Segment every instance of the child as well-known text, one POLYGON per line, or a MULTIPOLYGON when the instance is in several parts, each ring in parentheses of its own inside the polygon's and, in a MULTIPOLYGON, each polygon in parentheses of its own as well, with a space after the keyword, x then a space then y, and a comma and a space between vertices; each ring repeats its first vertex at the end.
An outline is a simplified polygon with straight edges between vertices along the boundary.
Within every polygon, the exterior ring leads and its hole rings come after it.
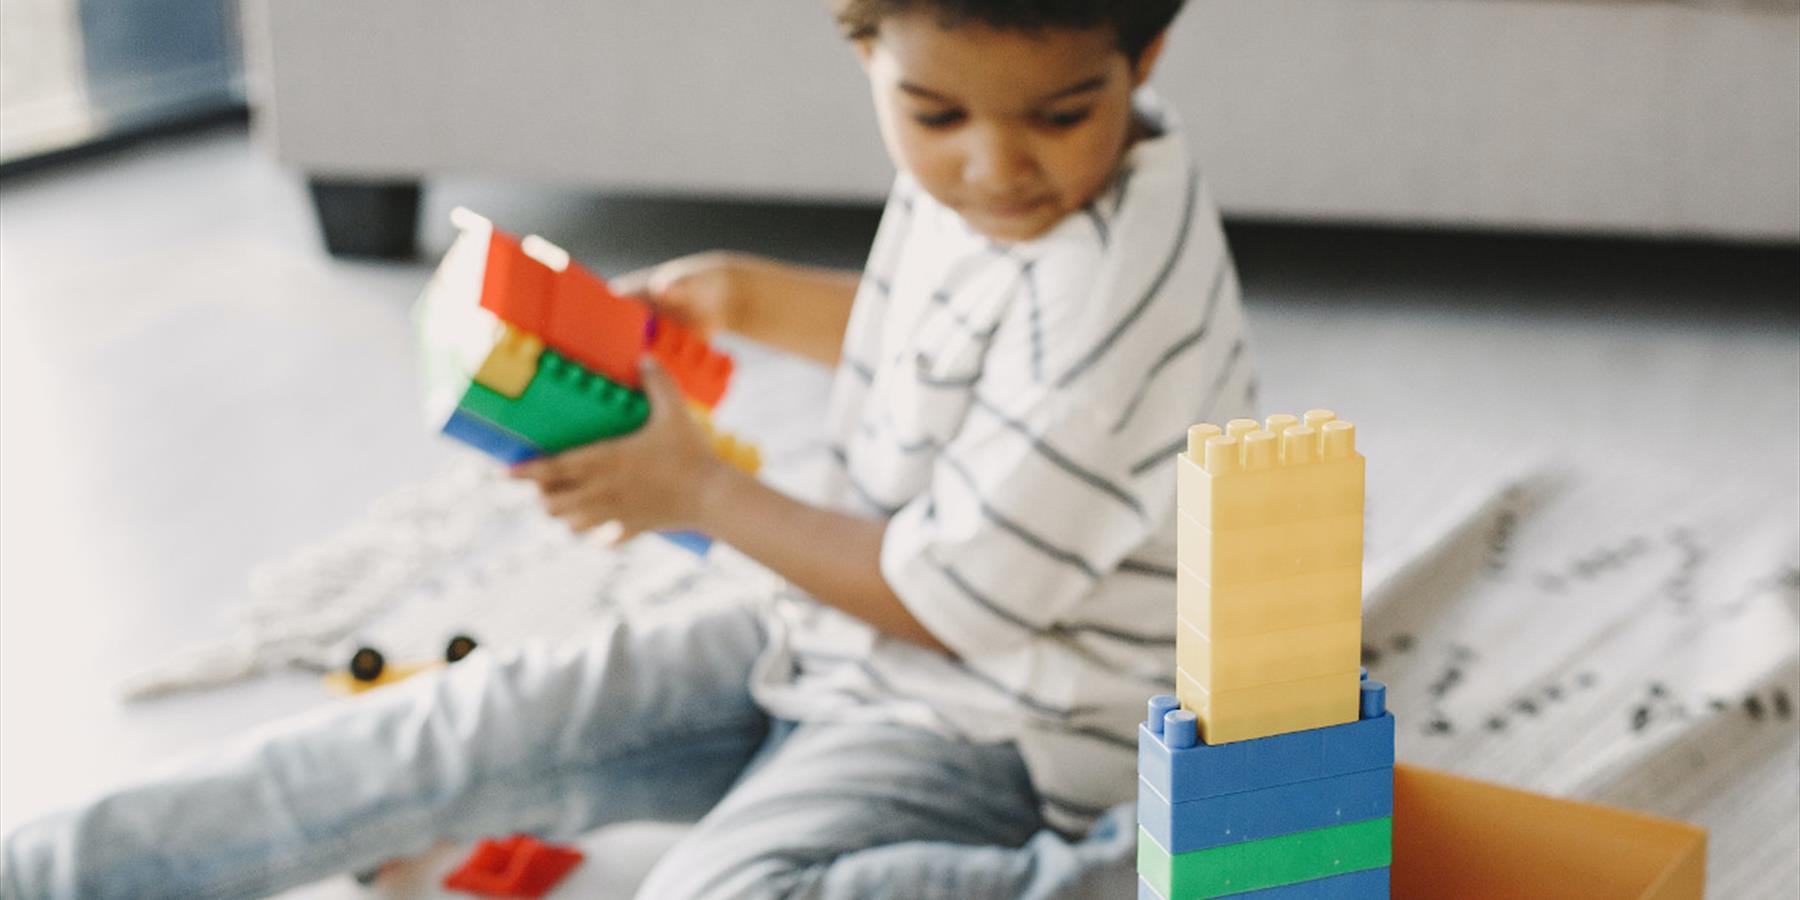
POLYGON ((514 474, 538 483, 548 510, 579 531, 617 520, 630 533, 656 528, 700 528, 769 566, 795 588, 765 609, 728 609, 657 629, 614 628, 584 647, 477 653, 451 669, 280 725, 212 758, 23 829, 7 839, 0 878, 3 897, 246 897, 422 850, 434 841, 525 830, 565 837, 611 822, 643 818, 700 820, 649 875, 642 898, 1130 896, 1135 835, 1129 811, 1101 814, 1135 796, 1134 728, 1144 699, 1172 681, 1174 455, 1189 423, 1247 413, 1254 393, 1236 287, 1216 215, 1172 121, 1140 87, 1151 73, 1180 0, 837 0, 836 7, 870 80, 884 139, 900 171, 862 278, 716 254, 685 258, 619 282, 701 329, 728 329, 838 367, 829 425, 835 466, 818 506, 787 497, 712 459, 665 374, 645 372, 654 414, 641 432, 517 467, 514 474))

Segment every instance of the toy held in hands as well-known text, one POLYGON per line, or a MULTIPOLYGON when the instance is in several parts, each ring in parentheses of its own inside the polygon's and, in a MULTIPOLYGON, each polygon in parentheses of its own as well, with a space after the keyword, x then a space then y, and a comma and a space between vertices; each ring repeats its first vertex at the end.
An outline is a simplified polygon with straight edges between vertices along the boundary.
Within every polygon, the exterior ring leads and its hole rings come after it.
MULTIPOLYGON (((567 252, 534 235, 517 240, 468 209, 458 208, 450 216, 460 233, 429 282, 415 310, 429 425, 510 465, 635 431, 649 418, 649 402, 642 388, 639 360, 648 351, 673 379, 710 435, 715 454, 752 473, 760 462, 755 448, 712 429, 707 414, 726 393, 733 361, 681 323, 655 313, 645 301, 613 293, 604 280, 572 261, 567 252)), ((666 535, 682 546, 703 552, 708 539, 689 532, 666 535)))

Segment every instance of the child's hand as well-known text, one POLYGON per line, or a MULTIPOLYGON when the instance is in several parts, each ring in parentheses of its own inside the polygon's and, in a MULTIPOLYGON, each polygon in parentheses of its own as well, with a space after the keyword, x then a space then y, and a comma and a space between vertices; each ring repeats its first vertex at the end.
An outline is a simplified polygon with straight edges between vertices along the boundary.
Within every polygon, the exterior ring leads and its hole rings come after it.
POLYGON ((682 257, 621 276, 612 282, 613 289, 622 294, 640 297, 652 305, 659 314, 667 315, 709 340, 717 330, 734 330, 745 267, 742 257, 722 251, 711 251, 682 257))
POLYGON ((689 415, 687 402, 672 379, 647 354, 640 363, 651 414, 643 427, 630 434, 589 444, 512 467, 510 475, 536 482, 547 511, 579 534, 615 520, 624 528, 620 541, 648 529, 702 526, 703 501, 708 487, 727 466, 714 455, 702 431, 689 415))

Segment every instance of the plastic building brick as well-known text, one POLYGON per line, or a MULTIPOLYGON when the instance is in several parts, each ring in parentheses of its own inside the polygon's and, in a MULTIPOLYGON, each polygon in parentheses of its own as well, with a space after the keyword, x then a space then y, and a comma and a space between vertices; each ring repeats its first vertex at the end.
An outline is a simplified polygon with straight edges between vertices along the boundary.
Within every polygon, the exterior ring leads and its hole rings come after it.
MULTIPOLYGON (((1275 887, 1228 895, 1234 900, 1388 900, 1390 887, 1390 867, 1380 867, 1275 887)), ((1139 879, 1138 900, 1170 900, 1161 895, 1146 881, 1139 879)))
POLYGON ((541 337, 545 343, 596 372, 631 387, 639 387, 638 361, 648 342, 650 310, 641 300, 616 296, 599 277, 571 261, 568 252, 533 234, 518 242, 474 214, 461 209, 452 216, 466 230, 490 235, 480 304, 513 326, 541 337))
MULTIPOLYGON (((1150 722, 1139 725, 1139 777, 1163 797, 1175 803, 1269 788, 1298 781, 1311 781, 1393 766, 1394 762, 1394 718, 1383 712, 1348 724, 1272 735, 1251 740, 1216 744, 1165 742, 1161 727, 1153 731, 1150 722)), ((1170 711, 1166 717, 1195 717, 1189 710, 1170 711)), ((1169 709, 1166 694, 1151 701, 1169 709)), ((1360 701, 1360 690, 1351 690, 1353 705, 1360 701)))
POLYGON ((650 317, 650 308, 640 300, 616 296, 599 277, 572 263, 558 275, 554 305, 550 308, 546 330, 542 333, 546 343, 598 373, 633 388, 640 387, 639 361, 648 341, 650 317))
POLYGON ((518 435, 548 454, 637 430, 648 419, 649 405, 644 395, 587 370, 548 348, 542 354, 538 371, 524 393, 516 399, 507 398, 478 383, 471 383, 459 406, 463 412, 518 435))
POLYGON ((1138 847, 1138 872, 1166 900, 1203 900, 1368 869, 1387 867, 1391 862, 1391 818, 1386 817, 1295 833, 1258 841, 1223 846, 1181 854, 1171 854, 1140 827, 1138 847))
POLYGON ((453 221, 465 235, 485 236, 486 248, 480 291, 478 297, 481 306, 511 325, 532 334, 546 335, 549 318, 549 307, 555 295, 556 272, 541 262, 525 254, 519 242, 509 235, 495 228, 485 219, 460 209, 452 214, 453 221))
POLYGON ((1225 435, 1215 426, 1202 424, 1190 428, 1188 451, 1177 458, 1189 475, 1178 480, 1177 505, 1207 529, 1263 527, 1314 518, 1363 513, 1364 460, 1355 452, 1354 425, 1335 419, 1329 411, 1313 410, 1309 424, 1281 424, 1294 417, 1270 416, 1270 425, 1285 428, 1278 443, 1272 428, 1236 429, 1246 436, 1242 441, 1225 435))
POLYGON ((704 556, 711 548, 713 541, 711 537, 701 532, 689 530, 658 531, 659 535, 677 547, 687 550, 697 556, 704 556))
POLYGON ((733 370, 731 358, 715 351, 703 340, 681 324, 665 317, 656 317, 651 324, 650 351, 690 399, 708 409, 714 407, 724 394, 733 370))
POLYGON ((536 373, 544 345, 539 337, 502 323, 502 331, 493 348, 472 376, 475 381, 504 396, 514 398, 520 397, 536 373))
POLYGON ((1393 776, 1391 766, 1321 779, 1293 782, 1269 788, 1173 803, 1140 778, 1138 797, 1139 825, 1170 853, 1179 854, 1228 844, 1257 841, 1289 833, 1390 816, 1393 812, 1393 776))
POLYGON ((1205 630, 1182 618, 1178 622, 1178 665, 1204 689, 1215 692, 1355 671, 1360 662, 1361 617, 1252 634, 1221 636, 1216 642, 1205 630))
POLYGON ((444 878, 443 888, 490 897, 542 898, 585 858, 583 854, 574 848, 543 843, 528 835, 516 835, 505 839, 480 841, 461 866, 444 878))
POLYGON ((1177 694, 1183 706, 1199 715, 1204 738, 1209 743, 1220 744, 1355 721, 1357 717, 1356 672, 1350 671, 1309 678, 1214 692, 1206 690, 1189 673, 1177 668, 1177 694))
POLYGON ((1299 626, 1361 617, 1361 562, 1357 564, 1266 581, 1224 586, 1211 585, 1185 564, 1178 564, 1177 587, 1178 617, 1216 638, 1258 634, 1299 626))
POLYGON ((1178 557, 1196 573, 1211 573, 1210 584, 1224 586, 1261 582, 1361 564, 1362 555, 1361 515, 1337 515, 1255 527, 1237 527, 1219 531, 1208 530, 1183 509, 1178 520, 1178 557))
POLYGON ((1385 686, 1367 679, 1360 664, 1364 462, 1355 449, 1354 426, 1321 409, 1299 417, 1287 415, 1193 427, 1177 464, 1177 696, 1154 696, 1139 734, 1139 897, 1194 900, 1223 896, 1273 898, 1387 898, 1392 856, 1394 721, 1385 708, 1385 686))
POLYGON ((716 428, 707 409, 693 405, 690 409, 695 419, 706 435, 714 454, 734 467, 750 474, 756 474, 760 469, 761 459, 759 450, 752 444, 740 440, 731 435, 716 428))
POLYGON ((488 454, 509 465, 514 465, 543 455, 543 451, 524 438, 463 411, 457 408, 442 427, 442 432, 488 454))
POLYGON ((1364 461, 1355 449, 1354 426, 1321 409, 1303 417, 1276 415, 1261 423, 1245 419, 1190 428, 1187 451, 1178 458, 1178 570, 1177 693, 1183 705, 1197 714, 1204 741, 1215 744, 1356 721, 1356 672, 1360 654, 1360 608, 1364 461))
POLYGON ((640 300, 615 294, 600 277, 570 260, 568 253, 534 234, 519 240, 494 227, 489 220, 460 207, 451 216, 461 234, 435 276, 454 282, 451 305, 462 311, 473 305, 520 331, 534 335, 545 344, 596 372, 634 389, 642 386, 637 366, 643 352, 649 347, 651 310, 640 300))

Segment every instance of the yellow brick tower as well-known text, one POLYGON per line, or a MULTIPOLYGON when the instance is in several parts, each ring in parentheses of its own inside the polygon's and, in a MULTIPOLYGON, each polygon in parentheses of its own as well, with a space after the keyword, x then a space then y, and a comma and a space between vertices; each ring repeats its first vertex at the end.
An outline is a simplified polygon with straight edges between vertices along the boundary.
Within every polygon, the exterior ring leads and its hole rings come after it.
POLYGON ((1182 707, 1197 714, 1202 742, 1218 744, 1357 721, 1359 710, 1364 459, 1355 448, 1355 427, 1326 410, 1310 410, 1302 418, 1275 414, 1262 424, 1250 419, 1231 420, 1223 430, 1207 423, 1190 428, 1187 451, 1178 458, 1178 574, 1177 694, 1182 707))

